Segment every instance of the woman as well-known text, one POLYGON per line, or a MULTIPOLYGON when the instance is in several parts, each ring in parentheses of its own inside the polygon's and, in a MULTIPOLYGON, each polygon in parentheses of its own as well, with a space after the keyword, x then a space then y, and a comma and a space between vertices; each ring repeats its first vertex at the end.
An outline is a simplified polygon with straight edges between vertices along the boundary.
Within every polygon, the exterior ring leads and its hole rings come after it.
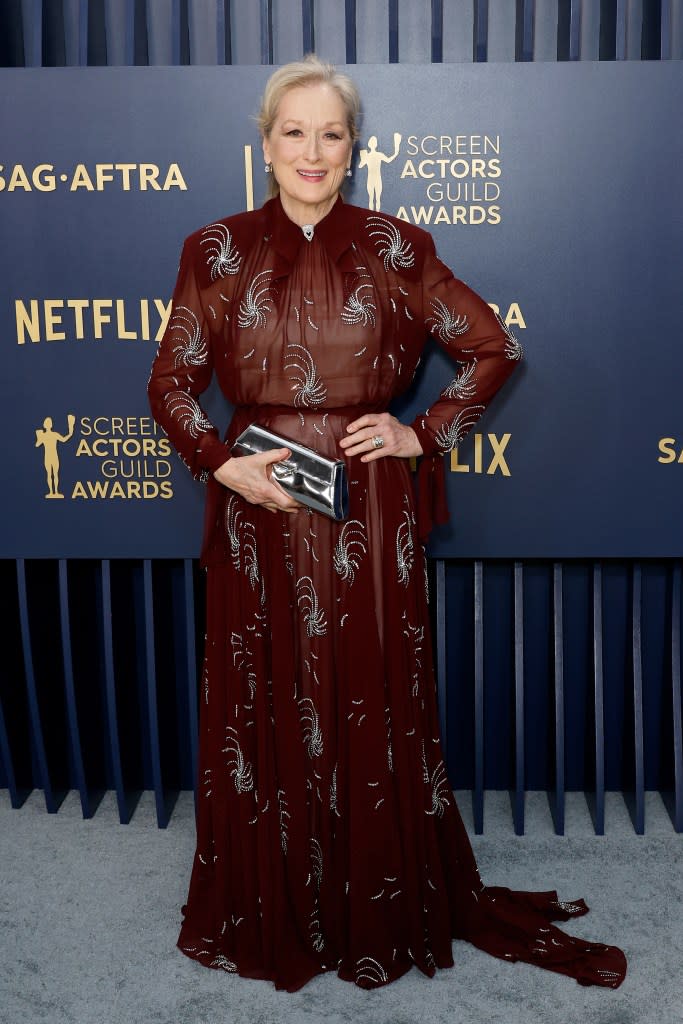
POLYGON ((149 388, 152 410, 194 476, 209 480, 202 562, 207 568, 207 633, 201 697, 197 847, 178 946, 206 966, 273 981, 291 992, 325 969, 364 988, 387 984, 416 965, 427 975, 452 964, 452 936, 464 938, 500 957, 522 959, 576 977, 581 983, 618 986, 626 970, 621 950, 568 937, 549 923, 586 912, 585 903, 558 903, 556 893, 527 894, 483 886, 447 778, 441 749, 429 633, 422 540, 442 507, 442 454, 459 443, 519 361, 520 348, 488 306, 439 262, 430 235, 415 226, 343 203, 339 192, 350 170, 359 112, 358 93, 348 78, 312 57, 274 72, 264 94, 259 123, 272 198, 259 210, 219 220, 189 236, 184 245, 169 324, 154 362, 149 388), (290 455, 288 449, 231 458, 232 442, 252 421, 347 463, 351 512, 343 524, 300 506, 271 477, 272 465, 290 455), (429 332, 460 365, 457 375, 425 413, 406 426, 386 411, 389 401, 409 386, 429 332), (214 372, 235 411, 224 442, 197 401, 214 372), (417 524, 407 459, 421 455, 417 524))

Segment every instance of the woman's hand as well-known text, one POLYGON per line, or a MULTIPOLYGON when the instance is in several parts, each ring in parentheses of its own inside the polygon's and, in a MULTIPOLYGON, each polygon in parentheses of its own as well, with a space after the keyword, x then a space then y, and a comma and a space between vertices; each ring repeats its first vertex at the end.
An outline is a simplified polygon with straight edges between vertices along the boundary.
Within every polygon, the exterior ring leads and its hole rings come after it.
POLYGON ((348 455, 361 455, 361 461, 368 462, 388 456, 407 458, 416 457, 423 454, 423 449, 413 429, 403 424, 391 414, 385 412, 365 415, 347 425, 348 435, 340 440, 339 444, 348 455), (373 445, 372 437, 381 437, 384 443, 380 448, 373 445))
POLYGON ((257 454, 232 458, 227 461, 216 470, 213 475, 218 482, 240 494, 249 503, 260 505, 273 512, 282 511, 296 514, 303 506, 284 491, 276 482, 271 480, 272 465, 288 458, 291 454, 290 449, 280 448, 257 454))

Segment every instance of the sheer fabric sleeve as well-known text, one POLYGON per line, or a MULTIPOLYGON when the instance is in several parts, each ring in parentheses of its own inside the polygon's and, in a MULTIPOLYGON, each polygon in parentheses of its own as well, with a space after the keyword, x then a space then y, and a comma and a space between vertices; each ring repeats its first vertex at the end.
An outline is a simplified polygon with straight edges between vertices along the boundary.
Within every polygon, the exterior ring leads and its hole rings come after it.
POLYGON ((521 346, 502 320, 485 301, 460 280, 437 257, 431 238, 423 275, 423 318, 425 326, 439 344, 460 366, 456 376, 441 392, 437 399, 424 414, 417 416, 411 424, 417 435, 425 455, 448 452, 459 445, 481 416, 491 400, 521 360, 521 346))
POLYGON ((429 238, 423 274, 423 301, 422 316, 425 328, 439 344, 460 366, 455 378, 447 385, 425 413, 417 416, 410 425, 416 433, 424 453, 419 466, 416 480, 418 503, 418 537, 424 542, 435 524, 444 524, 450 519, 446 494, 443 455, 457 447, 480 418, 488 404, 519 363, 522 354, 520 344, 486 302, 453 274, 437 257, 433 241, 429 238))
POLYGON ((153 416, 163 429, 182 460, 196 479, 207 480, 212 472, 228 460, 229 454, 216 429, 206 415, 197 397, 209 386, 213 371, 208 323, 204 313, 195 273, 195 255, 191 237, 184 244, 176 283, 173 294, 171 314, 154 360, 148 385, 148 395, 153 416))

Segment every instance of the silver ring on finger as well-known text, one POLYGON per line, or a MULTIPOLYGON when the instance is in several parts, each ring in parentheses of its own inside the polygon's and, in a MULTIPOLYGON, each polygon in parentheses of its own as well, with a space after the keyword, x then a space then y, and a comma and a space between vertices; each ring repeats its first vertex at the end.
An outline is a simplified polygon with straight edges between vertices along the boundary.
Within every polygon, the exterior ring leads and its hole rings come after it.
POLYGON ((385 442, 383 437, 379 435, 374 435, 372 438, 372 444, 374 449, 379 449, 383 447, 385 442))

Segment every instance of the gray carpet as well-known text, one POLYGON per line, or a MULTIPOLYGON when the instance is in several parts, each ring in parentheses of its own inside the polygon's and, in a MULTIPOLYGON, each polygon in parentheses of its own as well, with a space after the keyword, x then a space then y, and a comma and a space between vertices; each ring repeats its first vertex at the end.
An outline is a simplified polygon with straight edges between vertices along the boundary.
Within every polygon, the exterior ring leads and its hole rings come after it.
MULTIPOLYGON (((118 825, 113 794, 108 794, 93 820, 83 821, 76 793, 71 793, 57 815, 47 815, 41 793, 35 792, 21 810, 11 810, 5 790, 0 795, 0 1019, 5 1024, 209 1024, 220 1021, 244 1024, 349 1024, 358 1021, 374 1024, 551 1024, 678 1024, 682 1022, 683 912, 682 838, 675 835, 658 796, 648 793, 646 837, 636 837, 620 796, 608 794, 606 837, 594 837, 583 797, 569 796, 566 837, 554 837, 544 795, 528 795, 528 836, 514 837, 507 794, 487 793, 486 835, 473 840, 485 882, 520 888, 558 888, 561 898, 585 897, 592 913, 571 924, 574 934, 622 945, 629 957, 629 975, 620 990, 585 989, 570 979, 529 966, 499 961, 463 943, 454 943, 455 967, 427 978, 415 968, 394 984, 367 992, 328 973, 317 977, 297 993, 276 992, 272 984, 208 970, 186 958, 175 946, 194 846, 192 795, 183 793, 168 830, 156 829, 152 794, 146 793, 130 825, 118 825)), ((467 822, 469 797, 457 794, 467 822)))

